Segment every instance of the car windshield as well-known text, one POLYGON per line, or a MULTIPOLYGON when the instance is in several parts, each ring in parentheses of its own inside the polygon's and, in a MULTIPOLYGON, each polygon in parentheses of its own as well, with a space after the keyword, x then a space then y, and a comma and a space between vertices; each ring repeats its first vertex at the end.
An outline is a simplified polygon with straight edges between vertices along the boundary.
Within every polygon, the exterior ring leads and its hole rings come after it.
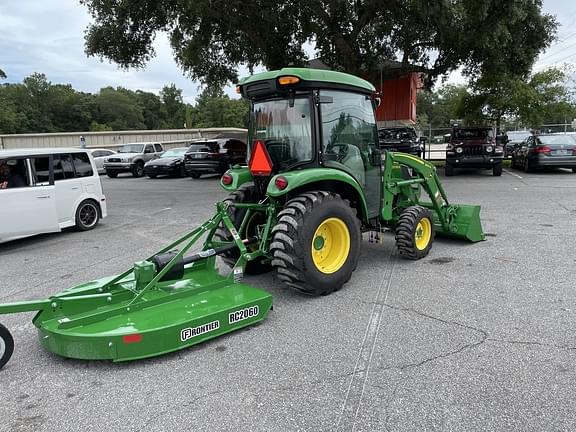
POLYGON ((126 145, 121 146, 117 153, 142 153, 143 151, 144 144, 126 144, 126 145))
POLYGON ((188 148, 177 148, 173 149, 170 149, 163 153, 162 157, 174 157, 183 156, 188 150, 188 148))
POLYGON ((484 139, 493 137, 493 133, 492 129, 458 129, 454 131, 454 137, 458 139, 484 139))
POLYGON ((379 138, 385 140, 410 140, 414 137, 410 130, 406 128, 395 128, 391 129, 379 129, 379 138))
POLYGON ((313 151, 312 144, 312 126, 309 98, 296 98, 292 101, 285 99, 264 101, 254 103, 250 128, 250 135, 253 141, 258 140, 263 141, 273 163, 281 169, 286 168, 297 163, 311 160, 313 151))
POLYGON ((545 135, 537 137, 538 143, 549 145, 573 145, 575 142, 571 136, 567 135, 545 135))

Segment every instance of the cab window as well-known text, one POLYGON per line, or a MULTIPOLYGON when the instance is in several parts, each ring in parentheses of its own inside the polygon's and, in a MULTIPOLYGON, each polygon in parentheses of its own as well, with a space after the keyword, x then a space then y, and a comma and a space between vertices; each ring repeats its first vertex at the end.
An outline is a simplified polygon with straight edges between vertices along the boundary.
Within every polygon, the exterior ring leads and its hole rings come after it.
POLYGON ((155 151, 158 152, 162 152, 163 150, 162 151, 162 146, 160 144, 156 143, 157 144, 154 144, 155 151))
POLYGON ((152 145, 149 144, 145 146, 145 150, 144 153, 154 153, 154 149, 152 145))

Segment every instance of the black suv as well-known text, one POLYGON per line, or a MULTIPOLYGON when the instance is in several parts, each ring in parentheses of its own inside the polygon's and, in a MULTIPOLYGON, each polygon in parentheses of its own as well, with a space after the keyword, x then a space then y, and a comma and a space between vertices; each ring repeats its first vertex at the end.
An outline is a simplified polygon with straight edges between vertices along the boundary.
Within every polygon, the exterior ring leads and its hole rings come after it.
POLYGON ((192 142, 184 157, 185 169, 186 174, 195 179, 199 178, 203 174, 222 174, 233 165, 246 163, 247 155, 247 148, 245 142, 235 139, 212 139, 214 140, 196 141, 192 142))
POLYGON ((422 146, 424 139, 418 139, 416 131, 413 127, 389 127, 385 128, 381 128, 378 130, 380 146, 381 150, 393 151, 407 153, 421 157, 422 153, 422 146))
POLYGON ((449 143, 446 149, 446 157, 445 172, 446 176, 453 176, 455 168, 483 168, 492 170, 494 176, 498 176, 502 175, 503 145, 497 144, 494 130, 490 127, 455 127, 452 131, 449 143))

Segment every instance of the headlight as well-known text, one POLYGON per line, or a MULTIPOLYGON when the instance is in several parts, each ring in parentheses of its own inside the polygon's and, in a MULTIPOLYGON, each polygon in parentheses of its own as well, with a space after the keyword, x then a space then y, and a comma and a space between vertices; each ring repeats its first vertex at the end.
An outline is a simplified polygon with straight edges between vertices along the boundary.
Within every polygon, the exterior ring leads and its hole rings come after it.
POLYGON ((128 157, 123 157, 122 160, 122 162, 131 162, 132 160, 132 158, 128 157))
POLYGON ((455 152, 459 154, 463 152, 463 148, 462 147, 458 147, 454 150, 457 151, 455 152))
POLYGON ((491 153, 493 151, 493 147, 492 146, 488 146, 484 149, 486 149, 486 152, 491 153))

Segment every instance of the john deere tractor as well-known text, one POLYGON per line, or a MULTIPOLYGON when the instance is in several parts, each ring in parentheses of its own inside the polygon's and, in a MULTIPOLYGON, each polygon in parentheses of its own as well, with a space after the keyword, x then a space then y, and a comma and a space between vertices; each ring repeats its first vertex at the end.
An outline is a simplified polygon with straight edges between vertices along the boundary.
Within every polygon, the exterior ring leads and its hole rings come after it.
MULTIPOLYGON (((275 268, 279 277, 286 285, 306 294, 321 295, 337 290, 348 281, 357 265, 363 233, 393 230, 399 254, 405 258, 415 260, 428 255, 436 233, 476 241, 484 239, 479 217, 480 206, 450 205, 441 186, 434 166, 414 156, 402 153, 380 153, 375 116, 374 86, 363 79, 339 72, 309 69, 286 68, 251 76, 240 81, 236 90, 251 102, 251 118, 249 131, 250 153, 248 166, 235 166, 222 177, 222 187, 232 192, 227 201, 229 213, 242 238, 257 238, 262 241, 252 249, 258 251, 259 257, 246 263, 246 273, 255 273, 275 268), (428 200, 421 201, 422 188, 428 200), (271 214, 271 225, 265 224, 271 214)), ((238 251, 228 251, 224 258, 233 266, 241 255, 238 251)), ((224 227, 216 232, 216 237, 224 242, 231 239, 224 227)))
MULTIPOLYGON (((479 217, 480 206, 450 205, 432 165, 412 155, 379 151, 373 99, 374 87, 366 81, 343 73, 306 69, 284 69, 252 76, 241 81, 237 90, 251 102, 249 165, 232 167, 221 177, 222 186, 231 193, 228 199, 217 204, 215 216, 156 253, 136 263, 122 273, 81 284, 45 299, 0 304, 0 314, 38 311, 33 319, 42 346, 52 353, 78 359, 127 361, 156 356, 182 349, 262 321, 272 308, 272 294, 242 282, 243 274, 276 270, 280 279, 288 286, 308 295, 322 295, 337 290, 349 280, 358 262, 363 231, 380 234, 387 230, 393 230, 399 254, 408 259, 420 259, 429 253, 435 234, 476 241, 484 239, 479 217), (217 254, 233 267, 226 275, 220 273, 216 261, 217 254)), ((0 324, 0 369, 9 361, 15 342, 8 330, 0 324)))

